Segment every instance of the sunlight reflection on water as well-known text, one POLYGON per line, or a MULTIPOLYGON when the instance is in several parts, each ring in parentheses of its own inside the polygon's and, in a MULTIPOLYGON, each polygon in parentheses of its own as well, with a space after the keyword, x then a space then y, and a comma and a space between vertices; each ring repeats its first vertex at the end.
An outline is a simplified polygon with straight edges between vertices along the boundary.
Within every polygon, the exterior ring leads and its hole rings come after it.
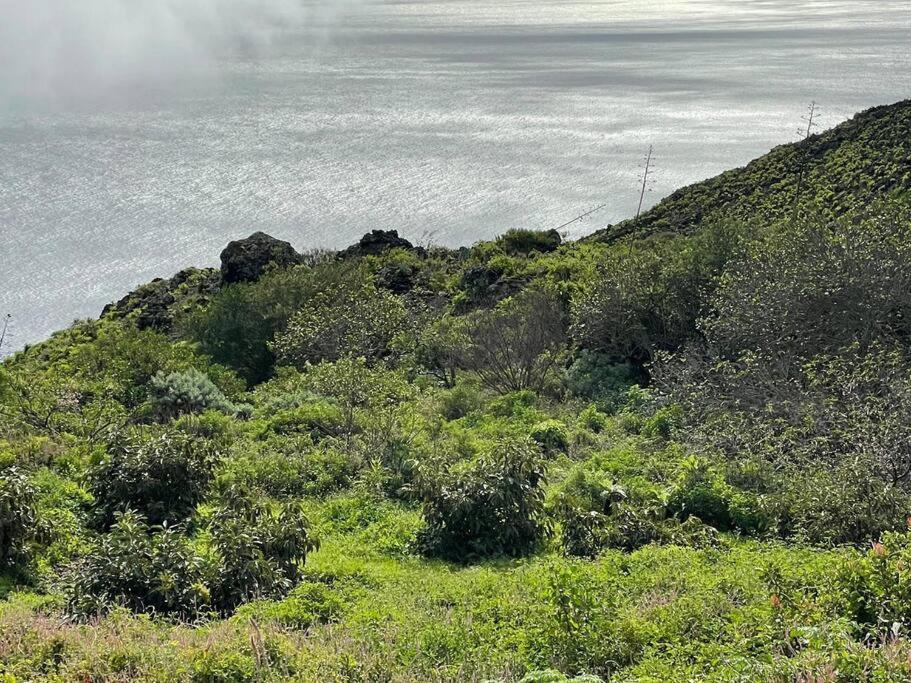
POLYGON ((780 143, 792 141, 800 115, 811 98, 822 104, 822 125, 832 126, 860 109, 911 97, 911 6, 903 0, 788 2, 781 0, 707 0, 567 2, 422 1, 348 4, 344 13, 286 33, 264 50, 227 50, 215 64, 197 65, 159 79, 48 105, 8 103, 0 120, 0 312, 13 312, 17 345, 38 339, 78 317, 90 316, 135 285, 190 265, 213 264, 226 241, 261 229, 291 241, 299 248, 347 245, 370 228, 396 228, 413 240, 430 233, 436 242, 453 245, 491 237, 513 226, 550 228, 602 202, 609 206, 576 228, 585 233, 628 216, 636 209, 638 162, 650 143, 656 147, 657 183, 650 202, 678 187, 743 163, 780 143))

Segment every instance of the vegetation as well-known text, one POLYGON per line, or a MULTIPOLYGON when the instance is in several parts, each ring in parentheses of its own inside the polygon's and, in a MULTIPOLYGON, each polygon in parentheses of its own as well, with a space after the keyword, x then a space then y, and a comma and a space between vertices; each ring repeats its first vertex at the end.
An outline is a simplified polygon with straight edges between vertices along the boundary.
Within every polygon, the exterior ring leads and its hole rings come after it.
POLYGON ((376 231, 344 253, 302 255, 262 234, 231 246, 230 273, 193 271, 138 289, 95 321, 81 321, 0 365, 0 681, 525 681, 887 681, 911 679, 911 520, 911 280, 911 215, 905 174, 893 155, 907 149, 907 103, 861 115, 853 122, 678 195, 607 238, 562 245, 558 235, 520 230, 461 251, 416 248, 393 232, 376 231), (793 167, 783 162, 799 153, 808 165, 800 211, 793 211, 793 167))

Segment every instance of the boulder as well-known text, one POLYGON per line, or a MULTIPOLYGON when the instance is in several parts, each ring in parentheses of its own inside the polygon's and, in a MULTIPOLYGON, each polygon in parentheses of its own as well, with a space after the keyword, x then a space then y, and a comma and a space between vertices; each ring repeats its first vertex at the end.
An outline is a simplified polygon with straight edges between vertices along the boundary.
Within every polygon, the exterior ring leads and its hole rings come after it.
POLYGON ((406 239, 399 236, 397 230, 374 230, 362 237, 358 243, 340 252, 340 257, 377 255, 390 250, 399 248, 410 250, 414 249, 413 245, 406 239))
POLYGON ((303 263, 304 258, 288 242, 279 240, 261 232, 256 232, 248 238, 231 242, 221 253, 221 279, 226 283, 248 282, 257 281, 269 264, 284 268, 303 263))

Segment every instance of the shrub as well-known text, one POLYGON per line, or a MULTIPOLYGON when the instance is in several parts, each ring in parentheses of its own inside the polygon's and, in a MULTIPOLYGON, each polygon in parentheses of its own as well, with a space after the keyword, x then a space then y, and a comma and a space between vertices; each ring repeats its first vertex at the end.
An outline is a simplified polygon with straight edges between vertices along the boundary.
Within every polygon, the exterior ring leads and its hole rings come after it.
POLYGON ((849 557, 839 564, 835 580, 836 594, 830 597, 837 607, 839 613, 845 614, 868 634, 880 638, 899 636, 899 629, 911 620, 911 584, 908 580, 908 572, 911 567, 911 533, 887 533, 862 556, 849 557))
POLYGON ((279 602, 265 601, 246 605, 238 610, 239 615, 249 615, 256 618, 274 622, 286 628, 301 631, 305 630, 316 624, 328 623, 340 614, 345 606, 344 601, 328 586, 322 583, 310 581, 304 581, 291 591, 289 595, 279 602))
POLYGON ((320 496, 349 487, 353 482, 361 463, 355 454, 322 446, 314 447, 304 439, 283 438, 278 440, 270 439, 264 443, 244 444, 238 449, 239 453, 228 460, 218 479, 220 485, 234 484, 261 491, 272 497, 283 498, 306 496, 320 496))
POLYGON ((533 252, 548 253, 557 250, 562 243, 562 238, 556 230, 538 231, 523 229, 513 229, 504 234, 499 240, 505 252, 511 255, 527 255, 533 252))
POLYGON ((569 447, 569 438, 565 424, 556 420, 547 420, 538 423, 533 426, 530 433, 530 437, 541 446, 545 453, 550 454, 557 452, 566 452, 569 447))
POLYGON ((758 533, 772 527, 772 521, 755 496, 735 488, 727 483, 722 475, 713 469, 708 461, 693 457, 684 461, 681 473, 668 498, 667 505, 668 511, 683 520, 694 517, 722 531, 736 529, 748 533, 758 533))
POLYGON ((214 603, 222 610, 229 610, 244 602, 255 599, 283 597, 299 582, 302 568, 308 553, 318 548, 318 541, 310 530, 310 524, 299 504, 272 504, 254 497, 241 487, 230 487, 222 493, 220 504, 213 513, 209 527, 213 549, 217 557, 217 583, 213 588, 214 603))
POLYGON ((440 414, 448 421, 460 419, 481 408, 483 397, 480 391, 472 385, 462 383, 440 393, 440 414))
POLYGON ((167 374, 160 372, 151 379, 152 396, 151 400, 155 411, 160 419, 169 420, 185 414, 199 414, 211 409, 227 414, 236 414, 236 408, 205 374, 195 369, 167 374))
POLYGON ((618 363, 609 355, 582 349, 565 373, 564 380, 567 388, 572 395, 593 400, 606 410, 618 407, 622 402, 629 388, 641 379, 641 373, 629 363, 618 363))
POLYGON ((823 467, 800 471, 795 468, 787 471, 783 488, 780 494, 783 531, 798 535, 813 543, 828 544, 867 543, 876 539, 884 532, 901 528, 911 510, 911 500, 905 490, 870 474, 872 464, 858 457, 854 462, 839 463, 832 467, 823 467))
POLYGON ((216 361, 234 369, 252 385, 267 379, 272 374, 275 358, 268 344, 286 329, 289 318, 318 293, 348 279, 351 270, 333 262, 268 271, 257 282, 226 285, 214 296, 208 306, 191 314, 182 323, 187 335, 200 343, 201 350, 216 361))
POLYGON ((271 430, 279 434, 308 434, 315 443, 325 437, 338 435, 344 432, 345 422, 342 410, 336 405, 324 400, 314 400, 308 403, 277 412, 269 421, 269 426, 271 430))
POLYGON ((407 312, 401 300, 390 292, 378 289, 365 272, 350 279, 328 287, 312 297, 291 317, 286 330, 276 337, 273 348, 280 361, 285 364, 303 367, 309 363, 332 361, 351 356, 374 360, 389 354, 392 340, 405 330, 407 312))
POLYGON ((104 613, 116 605, 135 611, 170 615, 180 618, 193 618, 209 604, 210 593, 205 584, 206 573, 203 561, 194 554, 180 527, 149 527, 142 515, 129 511, 116 514, 110 532, 103 535, 94 549, 70 568, 66 582, 67 612, 77 619, 86 620, 104 613))
POLYGON ((14 466, 0 467, 0 568, 15 566, 27 557, 27 544, 34 538, 37 522, 35 504, 35 490, 24 472, 14 466))
POLYGON ((683 463, 681 473, 668 498, 668 511, 685 519, 693 515, 723 531, 730 529, 732 524, 729 506, 732 488, 727 485, 722 476, 715 471, 707 461, 693 457, 683 463))
POLYGON ((462 363, 465 368, 476 373, 485 386, 500 393, 505 393, 529 389, 539 391, 549 386, 555 378, 555 373, 565 341, 563 313, 559 300, 542 289, 529 289, 501 303, 491 311, 480 311, 469 317, 468 326, 469 344, 465 350, 462 363))
POLYGON ((534 549, 545 531, 543 482, 545 471, 539 448, 530 442, 502 442, 466 468, 438 475, 421 472, 419 487, 423 499, 425 526, 418 539, 418 545, 425 554, 458 561, 494 555, 522 556, 534 549))
POLYGON ((581 412, 579 416, 579 423, 587 429, 595 433, 600 433, 607 426, 608 420, 607 415, 599 411, 596 406, 591 405, 581 412))
POLYGON ((212 443, 178 431, 167 431, 162 433, 149 435, 137 432, 119 435, 108 447, 106 456, 90 469, 88 477, 98 523, 103 527, 111 525, 117 511, 135 510, 144 516, 150 524, 157 525, 165 522, 178 523, 187 519, 202 498, 211 479, 213 468, 219 456, 212 443))

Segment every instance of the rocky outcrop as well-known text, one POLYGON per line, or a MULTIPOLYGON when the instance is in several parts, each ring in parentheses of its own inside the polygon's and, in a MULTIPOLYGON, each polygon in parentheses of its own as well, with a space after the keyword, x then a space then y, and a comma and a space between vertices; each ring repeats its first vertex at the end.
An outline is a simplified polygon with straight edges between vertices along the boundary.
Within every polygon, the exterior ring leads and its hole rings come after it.
POLYGON ((188 309, 195 305, 205 304, 220 287, 221 279, 218 270, 189 268, 180 272, 170 279, 156 279, 134 290, 120 300, 105 307, 101 317, 132 320, 139 329, 155 329, 167 333, 173 328, 175 317, 183 310, 188 309))
POLYGON ((339 256, 343 258, 348 257, 377 255, 393 249, 404 249, 411 250, 415 248, 407 239, 401 238, 396 230, 374 230, 362 237, 358 243, 340 252, 339 256))
POLYGON ((249 282, 256 281, 269 265, 285 268, 302 263, 304 259, 288 242, 279 240, 261 232, 256 232, 248 238, 231 242, 221 253, 221 278, 226 283, 249 282))

